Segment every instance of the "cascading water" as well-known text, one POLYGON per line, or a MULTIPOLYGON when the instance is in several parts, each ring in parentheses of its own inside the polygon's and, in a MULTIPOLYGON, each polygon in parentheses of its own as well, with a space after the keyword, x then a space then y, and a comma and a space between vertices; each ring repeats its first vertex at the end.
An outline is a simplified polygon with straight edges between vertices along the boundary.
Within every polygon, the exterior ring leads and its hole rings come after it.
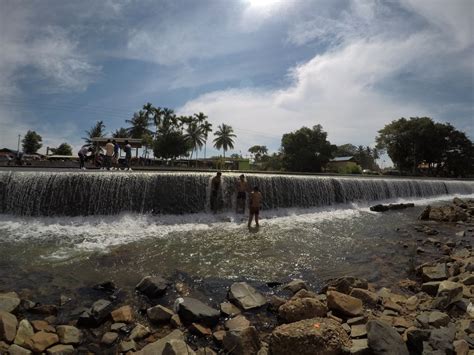
MULTIPOLYGON (((145 173, 141 172, 127 173, 97 172, 32 172, 6 171, 0 173, 0 212, 17 215, 47 216, 64 215, 70 216, 83 215, 100 215, 115 214, 125 211, 144 213, 153 213, 174 214, 202 212, 208 209, 210 179, 214 174, 185 172, 167 173, 145 173)), ((369 202, 404 197, 413 197, 417 198, 450 194, 474 194, 474 181, 445 181, 439 180, 366 178, 250 174, 246 176, 251 186, 258 186, 264 197, 264 209, 292 207, 315 207, 354 202, 369 202)), ((239 174, 223 173, 222 194, 224 209, 233 209, 235 197, 234 187, 239 174)))

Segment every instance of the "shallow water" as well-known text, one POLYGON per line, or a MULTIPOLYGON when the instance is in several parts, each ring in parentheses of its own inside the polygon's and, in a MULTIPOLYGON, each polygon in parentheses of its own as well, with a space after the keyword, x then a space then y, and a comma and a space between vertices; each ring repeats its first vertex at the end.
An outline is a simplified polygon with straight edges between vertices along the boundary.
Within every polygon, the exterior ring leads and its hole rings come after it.
MULTIPOLYGON (((453 198, 449 196, 442 198, 415 200, 416 208, 381 213, 370 212, 368 206, 346 205, 330 209, 287 209, 264 211, 260 229, 248 230, 242 217, 231 213, 217 215, 201 214, 166 216, 135 214, 95 217, 18 217, 0 214, 0 290, 29 290, 41 296, 89 286, 105 280, 112 280, 121 287, 133 287, 142 276, 156 273, 171 276, 178 272, 187 275, 196 282, 224 284, 231 281, 245 279, 260 284, 271 281, 283 281, 291 277, 303 277, 316 287, 329 278, 350 274, 367 278, 372 281, 387 285, 407 274, 412 266, 416 246, 415 239, 421 236, 411 228, 417 223, 416 218, 425 204, 453 198), (408 243, 409 247, 401 246, 408 243)), ((452 237, 456 227, 452 228, 438 237, 452 237)))

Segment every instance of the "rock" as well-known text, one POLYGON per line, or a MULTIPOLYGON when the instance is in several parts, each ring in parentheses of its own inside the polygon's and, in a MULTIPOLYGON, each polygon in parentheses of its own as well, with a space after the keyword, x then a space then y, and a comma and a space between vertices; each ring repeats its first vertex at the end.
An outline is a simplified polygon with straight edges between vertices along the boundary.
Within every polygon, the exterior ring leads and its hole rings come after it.
POLYGON ((423 220, 428 220, 430 215, 431 207, 430 205, 427 205, 421 213, 418 219, 423 220))
POLYGON ((465 231, 461 231, 454 234, 458 237, 465 237, 466 234, 465 231))
POLYGON ((434 312, 430 312, 429 316, 428 323, 434 327, 438 328, 444 326, 445 326, 450 323, 450 318, 447 314, 437 311, 432 311, 434 312))
POLYGON ((15 338, 18 324, 17 317, 12 314, 4 311, 0 311, 0 340, 3 340, 9 343, 13 342, 15 338))
POLYGON ((355 325, 351 326, 351 333, 350 333, 352 338, 358 338, 363 337, 367 335, 366 325, 364 324, 358 324, 360 325, 355 325))
POLYGON ((405 328, 405 329, 409 328, 413 326, 413 322, 406 319, 406 318, 401 317, 397 317, 393 319, 393 321, 392 325, 396 328, 405 328))
POLYGON ((379 301, 379 296, 375 293, 364 289, 358 288, 353 288, 350 293, 350 296, 360 299, 365 305, 375 306, 379 301))
POLYGON ((126 325, 125 323, 113 323, 110 328, 113 331, 117 331, 127 326, 126 325))
POLYGON ((256 331, 255 327, 249 327, 245 328, 241 328, 231 331, 227 331, 223 339, 223 345, 224 349, 228 351, 229 354, 236 355, 246 355, 257 354, 261 346, 257 331, 256 331))
POLYGON ((451 205, 449 206, 431 207, 429 214, 429 219, 442 222, 450 222, 467 221, 468 217, 467 213, 461 208, 455 205, 451 205))
POLYGON ((71 344, 76 345, 80 343, 81 341, 82 336, 82 332, 77 328, 73 326, 65 325, 61 325, 56 327, 57 333, 59 337, 59 341, 63 344, 71 344))
POLYGON ((49 304, 38 304, 29 310, 29 311, 36 314, 46 315, 47 316, 56 315, 58 311, 57 306, 49 304))
POLYGON ((352 346, 350 349, 350 354, 353 355, 367 355, 372 354, 369 347, 368 346, 368 340, 366 339, 353 339, 352 342, 352 346))
POLYGON ((172 310, 165 307, 161 305, 158 305, 147 309, 147 314, 149 319, 153 322, 169 322, 174 313, 172 310))
POLYGON ((469 344, 464 340, 455 340, 453 343, 453 345, 456 355, 468 355, 469 353, 469 344))
MULTIPOLYGON (((285 303, 287 301, 283 298, 275 295, 271 295, 268 304, 268 310, 272 312, 278 312, 279 307, 285 303)), ((297 295, 293 296, 294 297, 297 295)))
POLYGON ((347 320, 347 324, 350 326, 360 324, 366 324, 367 320, 367 317, 363 316, 358 317, 350 318, 347 320))
POLYGON ((193 355, 197 354, 182 340, 176 339, 172 339, 167 342, 166 343, 162 354, 165 355, 193 355))
POLYGON ((357 288, 368 289, 368 284, 367 280, 354 277, 345 276, 337 279, 331 280, 322 288, 321 293, 326 293, 331 287, 337 291, 342 293, 349 294, 352 288, 357 288))
POLYGON ((445 328, 434 329, 432 330, 429 338, 428 343, 433 349, 440 350, 446 354, 452 354, 454 350, 453 345, 455 334, 455 327, 443 327, 445 328))
POLYGON ((94 302, 91 308, 91 314, 97 323, 101 323, 108 315, 109 314, 112 307, 112 303, 110 301, 103 299, 101 299, 95 302, 94 302))
POLYGON ((110 345, 115 342, 118 337, 118 334, 115 332, 107 332, 102 336, 101 343, 106 345, 110 345))
POLYGON ((220 309, 222 314, 223 314, 227 317, 232 317, 241 313, 240 309, 231 303, 229 302, 224 302, 220 304, 220 309))
POLYGON ((468 207, 467 203, 463 200, 457 197, 455 197, 452 202, 455 205, 461 208, 465 209, 469 208, 468 207))
POLYGON ((368 344, 370 349, 377 354, 385 354, 387 355, 392 354, 407 355, 409 354, 406 346, 403 340, 395 329, 387 324, 381 321, 377 320, 372 320, 367 323, 368 344))
POLYGON ((192 323, 189 328, 190 332, 196 335, 201 336, 208 336, 212 335, 212 333, 211 329, 204 326, 200 324, 196 323, 192 323))
POLYGON ((462 284, 450 281, 444 281, 440 283, 436 297, 433 304, 434 307, 440 309, 446 309, 450 305, 462 299, 463 293, 463 286, 462 284))
POLYGON ((415 207, 413 203, 409 203, 403 204, 405 203, 400 203, 398 204, 394 204, 384 205, 380 204, 372 206, 370 208, 371 211, 379 212, 383 212, 391 210, 396 210, 403 209, 411 207, 415 207))
POLYGON ((226 331, 224 330, 219 330, 213 333, 213 338, 218 345, 222 344, 223 339, 226 333, 226 331))
POLYGON ((307 289, 307 285, 306 284, 303 280, 299 279, 294 279, 283 287, 284 290, 288 290, 292 292, 294 294, 302 289, 307 289))
POLYGON ((182 326, 182 323, 180 318, 178 314, 174 314, 171 318, 170 320, 170 324, 176 328, 178 328, 182 326))
POLYGON ((279 326, 274 329, 270 338, 270 353, 273 355, 279 355, 296 354, 303 355, 326 354, 337 354, 341 353, 344 347, 350 347, 351 343, 350 338, 339 323, 331 319, 321 318, 313 318, 279 326))
POLYGON ((146 276, 137 284, 136 288, 138 291, 151 298, 156 298, 160 297, 164 295, 170 283, 165 279, 160 276, 146 276))
POLYGON ((10 313, 16 310, 16 308, 20 305, 21 301, 17 293, 13 292, 9 292, 7 293, 0 293, 0 311, 2 311, 10 313))
POLYGON ((16 344, 12 344, 8 349, 8 354, 11 355, 31 355, 32 353, 31 351, 20 346, 16 344))
POLYGON ((438 281, 446 279, 448 277, 447 273, 446 264, 437 264, 434 266, 424 266, 422 269, 422 277, 424 281, 424 282, 433 281, 438 281))
POLYGON ((423 351, 423 342, 427 341, 430 336, 430 332, 431 331, 423 329, 413 328, 408 330, 407 331, 407 346, 409 350, 413 353, 421 354, 423 351))
POLYGON ((387 309, 394 311, 398 313, 401 313, 402 311, 402 307, 395 302, 389 299, 385 299, 387 300, 384 300, 383 304, 386 310, 387 309))
POLYGON ((441 282, 439 281, 430 281, 432 282, 427 282, 422 284, 421 289, 424 292, 432 296, 434 296, 437 294, 439 286, 441 282))
POLYGON ((415 311, 417 308, 420 302, 420 301, 416 295, 412 295, 414 296, 409 297, 406 302, 405 305, 406 309, 409 311, 415 311))
POLYGON ((362 302, 360 299, 351 296, 335 291, 327 291, 327 304, 329 309, 341 312, 343 314, 350 317, 353 317, 361 315, 363 311, 362 302))
POLYGON ((196 355, 217 355, 217 353, 210 348, 208 347, 204 347, 206 348, 200 348, 196 351, 196 355))
POLYGON ((34 330, 38 331, 55 332, 55 328, 52 326, 47 322, 43 320, 32 320, 31 323, 34 329, 34 330))
POLYGON ((34 330, 32 326, 27 319, 24 319, 19 322, 18 328, 14 341, 15 344, 21 347, 24 347, 34 334, 34 330))
POLYGON ((239 282, 231 285, 229 293, 229 299, 245 310, 253 309, 265 305, 267 301, 263 295, 257 291, 251 286, 244 282, 239 282))
POLYGON ((145 337, 151 333, 149 328, 144 326, 140 324, 137 324, 132 330, 129 336, 129 339, 134 339, 132 340, 141 339, 145 337))
MULTIPOLYGON (((125 353, 132 350, 136 350, 136 344, 134 340, 124 340, 120 343, 119 347, 119 351, 125 353)), ((155 353, 157 354, 161 354, 161 352, 159 353, 155 353)))
POLYGON ((250 321, 248 321, 243 315, 239 315, 235 317, 226 321, 225 324, 225 328, 232 331, 237 329, 246 328, 250 326, 250 321))
POLYGON ((127 305, 125 305, 111 312, 111 316, 114 322, 120 322, 129 323, 133 322, 133 310, 131 306, 127 305))
POLYGON ((162 353, 167 342, 173 339, 183 340, 184 342, 184 335, 182 331, 176 329, 172 332, 166 336, 162 338, 157 341, 147 345, 142 349, 139 351, 134 354, 136 355, 153 355, 162 354, 162 353))
POLYGON ((42 352, 53 345, 58 343, 59 342, 59 338, 57 334, 44 332, 45 331, 42 331, 35 333, 30 339, 28 343, 28 347, 35 352, 42 352))
POLYGON ((47 349, 47 354, 50 355, 72 355, 77 353, 72 345, 67 345, 59 344, 47 349))
POLYGON ((470 286, 474 285, 474 274, 470 273, 472 274, 467 275, 466 277, 462 278, 461 282, 466 286, 470 286))
POLYGON ((325 316, 328 310, 326 306, 321 302, 315 299, 311 298, 296 298, 288 301, 279 308, 278 312, 279 316, 285 323, 289 323, 306 319, 325 316))
POLYGON ((194 322, 204 324, 211 327, 215 325, 218 321, 220 316, 220 312, 216 309, 212 308, 198 300, 190 297, 184 297, 182 302, 178 305, 178 313, 182 321, 189 324, 194 322))
POLYGON ((313 298, 317 299, 321 301, 325 300, 325 297, 327 297, 323 294, 320 295, 313 292, 305 289, 301 289, 292 296, 291 299, 300 298, 313 298))
POLYGON ((0 341, 0 354, 7 353, 8 349, 9 349, 10 345, 3 341, 0 341))

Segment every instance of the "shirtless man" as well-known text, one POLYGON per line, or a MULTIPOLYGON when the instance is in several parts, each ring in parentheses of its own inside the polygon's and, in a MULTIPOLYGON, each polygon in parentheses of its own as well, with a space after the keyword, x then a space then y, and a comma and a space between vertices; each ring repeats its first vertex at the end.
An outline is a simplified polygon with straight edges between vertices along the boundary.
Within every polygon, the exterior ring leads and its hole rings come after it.
POLYGON ((244 214, 245 212, 245 205, 247 194, 249 191, 248 183, 245 179, 245 178, 244 174, 240 175, 239 180, 236 187, 237 191, 236 213, 239 213, 244 214))
POLYGON ((105 146, 106 153, 105 162, 105 163, 107 170, 111 170, 112 160, 112 158, 114 154, 114 145, 111 141, 110 138, 105 146))
POLYGON ((219 208, 220 207, 218 202, 220 190, 221 190, 221 177, 222 173, 221 172, 217 172, 216 176, 212 178, 211 183, 211 196, 210 200, 211 210, 216 214, 219 208))
POLYGON ((249 200, 249 212, 250 210, 249 217, 248 226, 250 229, 253 217, 254 215, 255 217, 256 227, 259 227, 259 212, 261 208, 262 199, 262 195, 260 192, 258 187, 254 187, 253 191, 250 193, 249 200))

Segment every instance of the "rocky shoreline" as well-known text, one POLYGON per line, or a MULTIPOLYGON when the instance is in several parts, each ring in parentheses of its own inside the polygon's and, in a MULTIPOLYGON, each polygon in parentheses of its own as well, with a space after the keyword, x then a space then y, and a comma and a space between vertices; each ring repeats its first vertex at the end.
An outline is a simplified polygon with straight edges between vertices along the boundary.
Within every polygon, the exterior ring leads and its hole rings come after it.
POLYGON ((246 282, 235 282, 227 289, 227 298, 217 300, 196 296, 182 280, 170 280, 156 275, 144 277, 136 286, 132 300, 123 298, 123 291, 112 282, 105 282, 95 286, 97 298, 92 304, 66 312, 71 300, 65 295, 53 304, 37 304, 31 295, 26 296, 0 289, 0 354, 49 354, 53 355, 74 354, 267 354, 474 354, 474 253, 472 249, 472 240, 474 224, 474 201, 465 201, 455 198, 451 204, 438 207, 428 206, 420 216, 420 224, 415 227, 419 237, 409 242, 416 243, 416 253, 423 262, 414 265, 409 279, 403 279, 389 288, 378 286, 360 278, 348 276, 330 280, 319 290, 312 290, 304 280, 297 279, 285 284, 273 283, 273 293, 262 293, 246 282), (451 240, 438 240, 436 226, 448 223, 463 227, 451 240))

